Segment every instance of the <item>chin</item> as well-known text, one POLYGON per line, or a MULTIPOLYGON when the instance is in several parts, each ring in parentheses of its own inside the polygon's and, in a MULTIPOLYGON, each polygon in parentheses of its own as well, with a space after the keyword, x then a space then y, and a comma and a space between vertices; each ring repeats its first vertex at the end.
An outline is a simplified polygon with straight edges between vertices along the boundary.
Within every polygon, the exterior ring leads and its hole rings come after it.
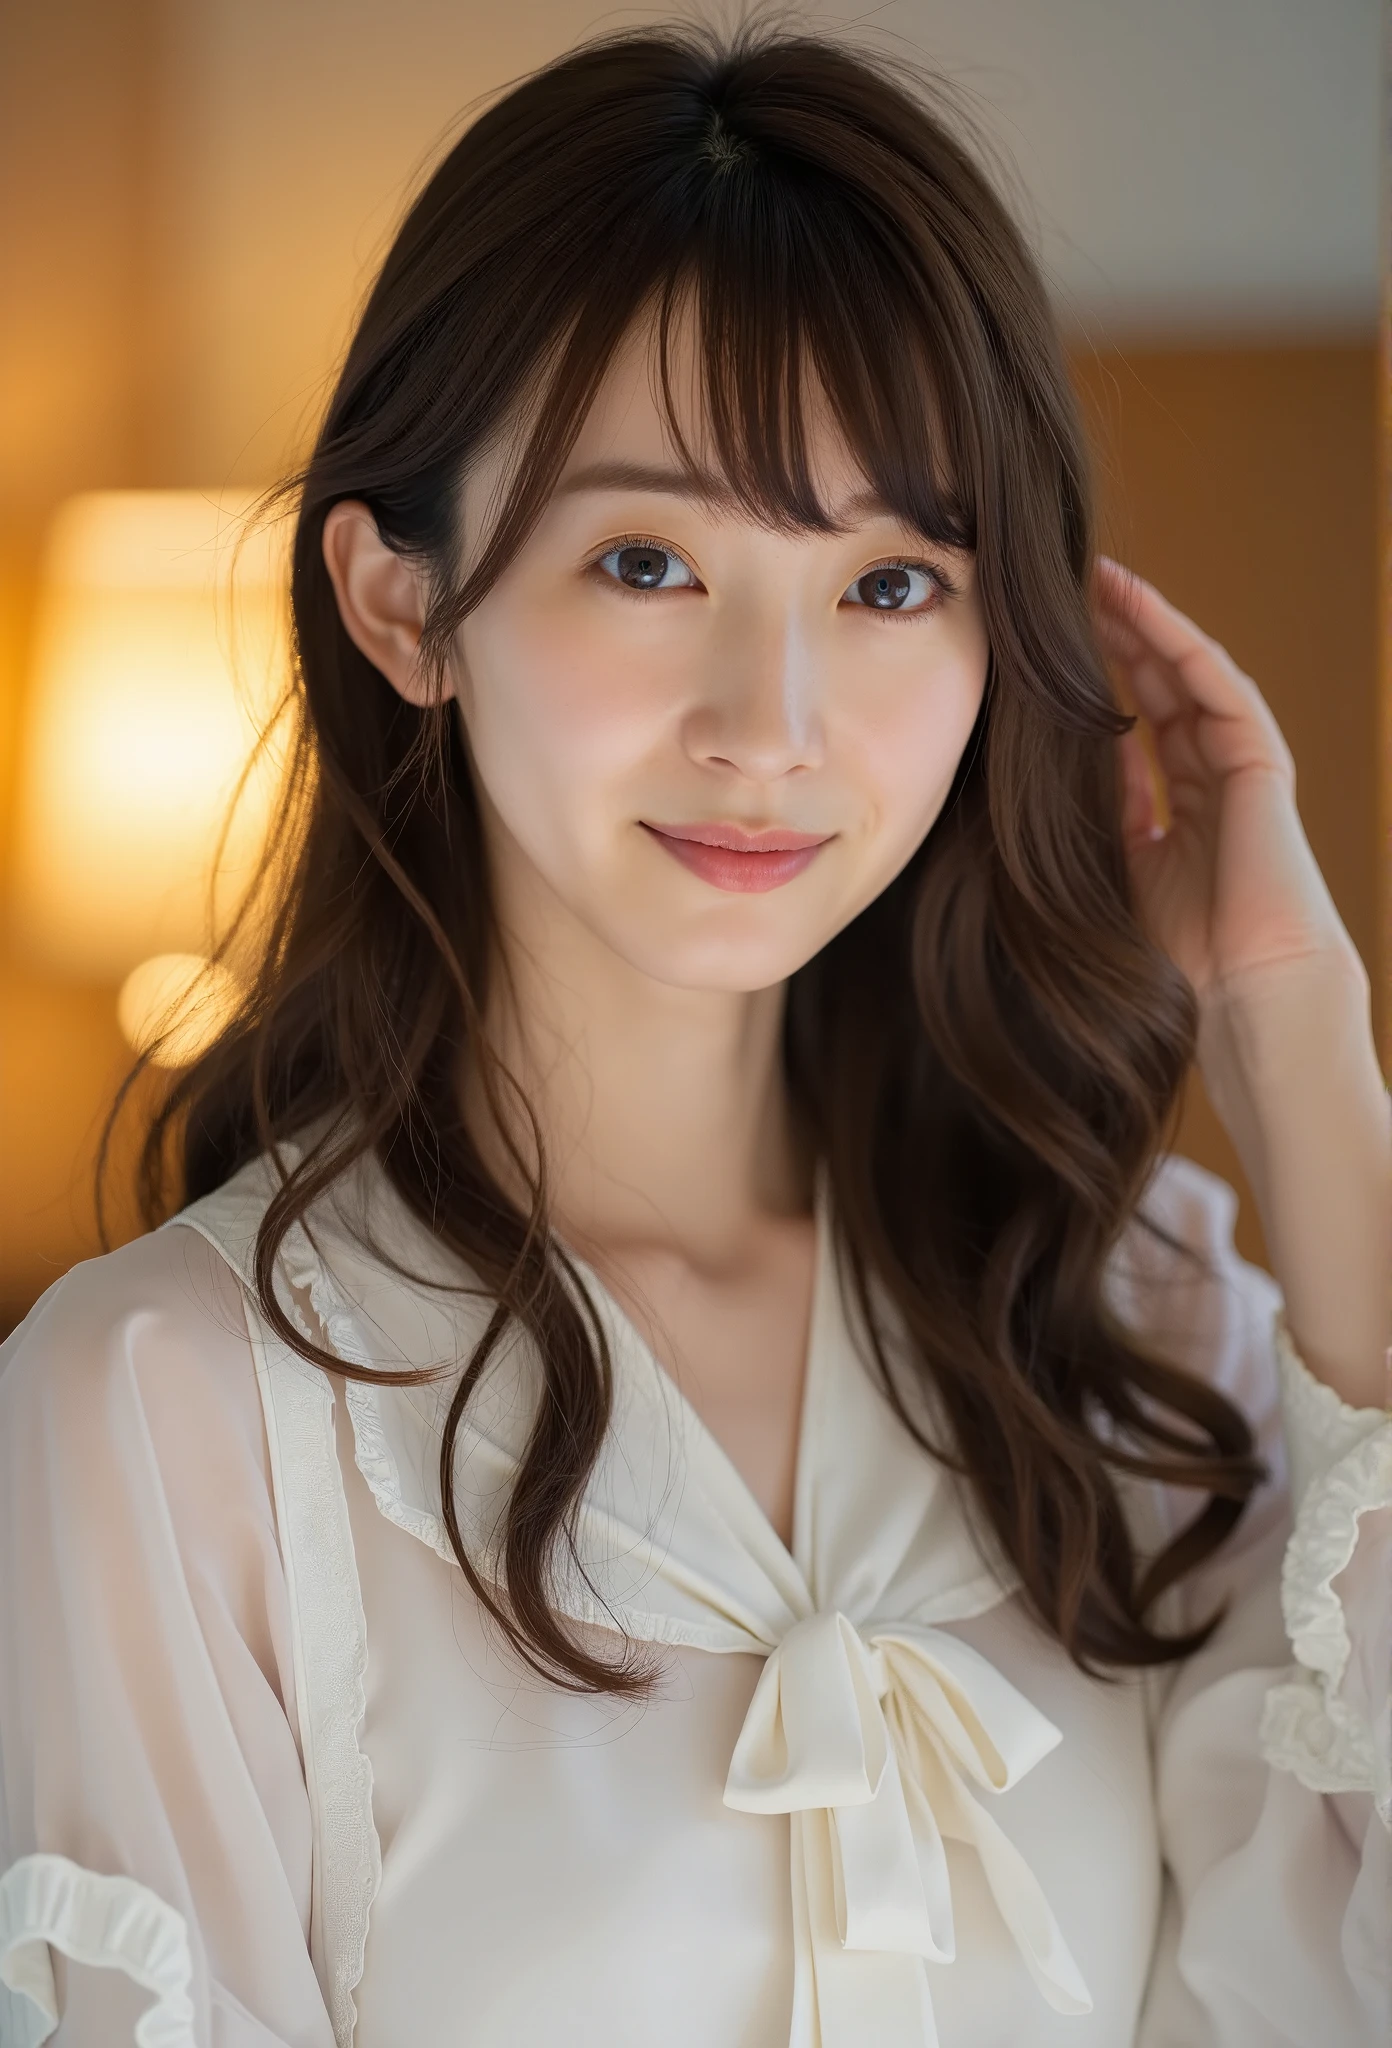
POLYGON ((789 932, 766 934, 708 931, 681 938, 669 930, 662 934, 632 935, 632 942, 619 947, 631 966, 654 981, 671 987, 727 993, 752 993, 784 982, 810 959, 834 936, 833 928, 814 935, 789 932))

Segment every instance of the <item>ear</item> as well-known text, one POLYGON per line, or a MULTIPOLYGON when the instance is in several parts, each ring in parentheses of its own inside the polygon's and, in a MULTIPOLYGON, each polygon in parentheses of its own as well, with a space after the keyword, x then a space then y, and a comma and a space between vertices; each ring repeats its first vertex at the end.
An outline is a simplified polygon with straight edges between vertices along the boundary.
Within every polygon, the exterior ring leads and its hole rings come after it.
POLYGON ((354 643, 407 702, 422 706, 437 701, 433 686, 420 670, 419 650, 425 607, 421 570, 395 552, 380 537, 374 515, 364 502, 348 499, 335 503, 324 520, 323 553, 345 630, 354 643))

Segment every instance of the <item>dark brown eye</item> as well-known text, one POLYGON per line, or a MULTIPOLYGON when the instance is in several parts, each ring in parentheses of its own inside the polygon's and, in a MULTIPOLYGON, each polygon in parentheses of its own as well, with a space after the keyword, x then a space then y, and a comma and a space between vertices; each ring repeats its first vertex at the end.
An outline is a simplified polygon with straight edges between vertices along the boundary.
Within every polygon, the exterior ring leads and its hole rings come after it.
POLYGON ((910 579, 908 571, 896 565, 873 570, 858 579, 857 588, 862 603, 880 609, 893 610, 901 607, 909 593, 910 579))
POLYGON ((660 584, 667 571, 669 559, 665 552, 649 548, 630 546, 618 551, 617 566, 619 578, 631 587, 643 589, 652 588, 660 584))
POLYGON ((599 557, 595 565, 608 577, 637 592, 691 587, 696 579, 680 555, 651 541, 635 539, 615 544, 599 557))
POLYGON ((884 612, 928 613, 935 610, 943 592, 942 579, 924 563, 899 562, 879 565, 863 573, 844 593, 843 601, 884 612))

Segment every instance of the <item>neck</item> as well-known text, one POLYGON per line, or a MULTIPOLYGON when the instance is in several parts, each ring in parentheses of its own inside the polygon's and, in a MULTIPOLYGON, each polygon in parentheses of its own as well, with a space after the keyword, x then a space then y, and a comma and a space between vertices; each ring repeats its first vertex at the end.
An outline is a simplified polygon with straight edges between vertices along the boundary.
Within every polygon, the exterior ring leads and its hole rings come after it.
MULTIPOLYGON (((519 919, 517 898, 500 905, 501 950, 485 1023, 488 1040, 532 1108, 544 1146, 552 1227, 582 1256, 635 1249, 670 1249, 709 1269, 737 1264, 751 1232, 767 1218, 807 1214, 812 1202, 812 1164, 795 1130, 784 1078, 781 1045, 786 983, 751 992, 680 988, 657 982, 620 957, 546 892, 519 919)), ((485 1157, 513 1199, 524 1200, 522 1185, 488 1116, 477 1074, 465 1079, 465 1111, 485 1157)), ((511 1115, 510 1134, 534 1168, 535 1154, 521 1119, 511 1115)))

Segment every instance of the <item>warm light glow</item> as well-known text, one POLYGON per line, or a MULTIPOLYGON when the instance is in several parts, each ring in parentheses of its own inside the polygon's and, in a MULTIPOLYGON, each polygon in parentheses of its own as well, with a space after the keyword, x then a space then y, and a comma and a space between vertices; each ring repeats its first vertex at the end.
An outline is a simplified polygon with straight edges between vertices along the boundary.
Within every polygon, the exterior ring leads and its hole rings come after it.
POLYGON ((129 1043, 137 1051, 151 1050, 153 1064, 177 1068, 199 1057, 234 1013, 240 996, 240 987, 226 968, 199 955, 179 954, 157 955, 134 968, 122 985, 117 1000, 118 1022, 129 1043))
POLYGON ((15 920, 21 943, 51 964, 91 979, 116 979, 153 954, 208 951, 211 919, 224 918, 251 876, 274 800, 277 768, 269 760, 253 776, 239 803, 216 876, 212 859, 238 776, 284 684, 283 537, 244 524, 252 495, 190 492, 94 493, 70 500, 54 521, 46 559, 19 793, 15 920))

